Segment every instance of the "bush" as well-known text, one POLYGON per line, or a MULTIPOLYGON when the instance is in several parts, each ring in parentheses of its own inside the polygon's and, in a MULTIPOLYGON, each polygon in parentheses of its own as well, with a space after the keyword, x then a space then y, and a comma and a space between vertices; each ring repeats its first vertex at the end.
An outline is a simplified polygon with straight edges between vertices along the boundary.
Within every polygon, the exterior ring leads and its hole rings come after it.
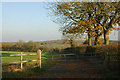
POLYGON ((112 44, 108 45, 100 45, 96 46, 98 45, 94 46, 82 46, 71 48, 66 48, 62 51, 65 53, 69 53, 82 54, 91 52, 96 53, 107 53, 108 52, 110 54, 119 54, 119 50, 120 50, 119 46, 120 44, 112 44))

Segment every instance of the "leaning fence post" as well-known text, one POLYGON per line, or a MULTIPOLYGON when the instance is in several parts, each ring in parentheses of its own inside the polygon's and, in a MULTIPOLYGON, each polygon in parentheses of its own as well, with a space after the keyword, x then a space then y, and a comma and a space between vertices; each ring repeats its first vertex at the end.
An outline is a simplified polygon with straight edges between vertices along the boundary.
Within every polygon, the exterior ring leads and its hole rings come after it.
POLYGON ((37 50, 38 57, 38 61, 40 69, 41 69, 41 50, 37 50))
POLYGON ((22 52, 21 53, 21 71, 23 69, 23 65, 22 60, 23 59, 22 52))

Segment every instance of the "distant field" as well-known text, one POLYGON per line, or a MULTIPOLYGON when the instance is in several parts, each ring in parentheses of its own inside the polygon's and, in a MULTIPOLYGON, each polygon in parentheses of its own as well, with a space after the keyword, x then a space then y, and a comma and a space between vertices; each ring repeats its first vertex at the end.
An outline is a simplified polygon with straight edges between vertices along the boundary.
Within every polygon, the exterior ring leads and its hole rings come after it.
MULTIPOLYGON (((7 57, 2 57, 2 63, 13 62, 14 62, 20 61, 20 56, 9 56, 7 57)), ((37 60, 38 58, 38 56, 36 55, 28 55, 30 56, 26 55, 28 56, 23 56, 23 60, 37 60)), ((20 54, 20 52, 10 51, 3 51, 0 53, 5 54, 20 54)), ((56 53, 50 53, 44 52, 46 53, 42 53, 42 56, 45 55, 52 55, 56 53)), ((32 53, 37 54, 36 52, 35 52, 23 52, 23 54, 34 54, 32 53)), ((41 59, 46 59, 51 57, 52 56, 47 56, 45 57, 41 57, 43 58, 41 59)))
POLYGON ((48 48, 52 49, 55 48, 53 49, 58 48, 59 49, 63 47, 65 48, 70 47, 70 44, 59 44, 56 43, 52 44, 46 44, 42 46, 47 46, 48 48))

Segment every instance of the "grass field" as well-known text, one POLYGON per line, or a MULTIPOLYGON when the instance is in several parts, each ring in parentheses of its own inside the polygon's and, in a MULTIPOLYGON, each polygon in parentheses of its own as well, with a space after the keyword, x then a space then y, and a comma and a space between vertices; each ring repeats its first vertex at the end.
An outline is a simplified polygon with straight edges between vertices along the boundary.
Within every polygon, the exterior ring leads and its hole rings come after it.
MULTIPOLYGON (((41 63, 42 61, 42 67, 48 66, 50 65, 46 63, 49 63, 46 61, 52 61, 52 56, 49 55, 55 55, 55 53, 51 53, 45 52, 46 53, 42 53, 41 57, 42 56, 41 60, 42 58, 41 63), (50 56, 47 56, 48 55, 50 56)), ((15 62, 19 62, 20 60, 20 56, 4 56, 6 57, 2 57, 2 63, 15 62)), ((18 64, 4 64, 2 65, 3 69, 3 70, 7 70, 8 68, 8 71, 10 66, 11 66, 15 68, 15 69, 19 69, 20 67, 20 63, 16 63, 18 64), (15 66, 12 66, 13 65, 15 66)), ((30 60, 37 60, 38 58, 38 56, 36 55, 27 55, 23 56, 23 61, 30 60)), ((36 66, 38 65, 38 62, 36 61, 34 62, 28 62, 23 64, 24 69, 25 67, 36 66)), ((5 54, 19 54, 22 52, 8 51, 3 51, 0 53, 5 54)), ((23 52, 23 54, 38 54, 35 52, 23 52)), ((58 56, 53 56, 56 57, 58 56)))
POLYGON ((54 44, 50 43, 52 44, 47 44, 43 45, 46 46, 50 49, 53 49, 58 48, 59 49, 63 47, 65 48, 70 47, 70 44, 62 44, 52 43, 54 44))
MULTIPOLYGON (((2 74, 3 78, 24 78, 31 75, 36 74, 36 75, 39 74, 37 75, 43 74, 46 70, 47 69, 56 64, 54 61, 54 65, 52 62, 50 63, 46 61, 52 61, 52 56, 45 56, 48 55, 55 55, 55 53, 51 53, 45 52, 46 53, 42 53, 42 68, 41 70, 38 66, 38 63, 37 61, 33 62, 28 62, 23 64, 23 68, 24 68, 22 72, 21 71, 13 72, 5 72, 2 74), (33 66, 37 66, 37 67, 33 68, 33 66)), ((5 57, 2 57, 2 63, 15 62, 20 61, 20 56, 9 56, 5 57)), ((2 70, 4 71, 12 69, 9 67, 12 67, 14 69, 20 69, 20 63, 16 64, 6 64, 2 65, 2 70)), ((33 55, 29 56, 31 55, 25 55, 27 56, 23 56, 23 61, 28 60, 37 60, 38 58, 38 56, 37 55, 33 55)), ((0 53, 5 54, 19 54, 22 52, 8 51, 1 51, 0 53)), ((23 54, 34 54, 32 53, 37 54, 36 52, 35 52, 23 52, 23 54)), ((56 56, 55 56, 53 57, 58 57, 56 56)))
MULTIPOLYGON (((2 57, 2 63, 13 62, 21 61, 20 60, 20 56, 4 56, 6 57, 2 57)), ((38 58, 38 56, 36 55, 25 55, 27 56, 23 56, 23 60, 37 60, 38 58)), ((9 51, 3 51, 0 53, 5 54, 20 54, 22 52, 9 51)), ((49 53, 45 52, 47 53, 42 53, 42 56, 49 55, 55 55, 55 53, 49 53)), ((35 52, 23 52, 23 54, 38 54, 35 52)), ((45 56, 47 57, 42 57, 42 59, 52 58, 50 57, 52 56, 45 56)))

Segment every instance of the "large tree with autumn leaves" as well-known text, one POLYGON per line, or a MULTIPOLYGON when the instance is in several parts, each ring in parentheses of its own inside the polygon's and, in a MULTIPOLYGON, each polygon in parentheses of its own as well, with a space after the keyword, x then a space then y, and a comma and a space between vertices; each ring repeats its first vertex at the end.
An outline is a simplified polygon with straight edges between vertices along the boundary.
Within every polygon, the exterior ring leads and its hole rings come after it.
POLYGON ((99 41, 100 36, 103 35, 104 35, 104 44, 109 44, 109 38, 108 36, 110 31, 114 30, 118 30, 120 29, 116 27, 115 28, 116 24, 120 25, 120 6, 120 2, 89 2, 55 2, 57 3, 52 3, 53 8, 52 11, 59 19, 61 18, 63 22, 62 25, 63 23, 62 29, 61 29, 64 33, 69 34, 70 34, 87 33, 88 37, 88 45, 91 45, 91 38, 94 37, 95 39, 95 43, 93 44, 97 45, 99 41))

